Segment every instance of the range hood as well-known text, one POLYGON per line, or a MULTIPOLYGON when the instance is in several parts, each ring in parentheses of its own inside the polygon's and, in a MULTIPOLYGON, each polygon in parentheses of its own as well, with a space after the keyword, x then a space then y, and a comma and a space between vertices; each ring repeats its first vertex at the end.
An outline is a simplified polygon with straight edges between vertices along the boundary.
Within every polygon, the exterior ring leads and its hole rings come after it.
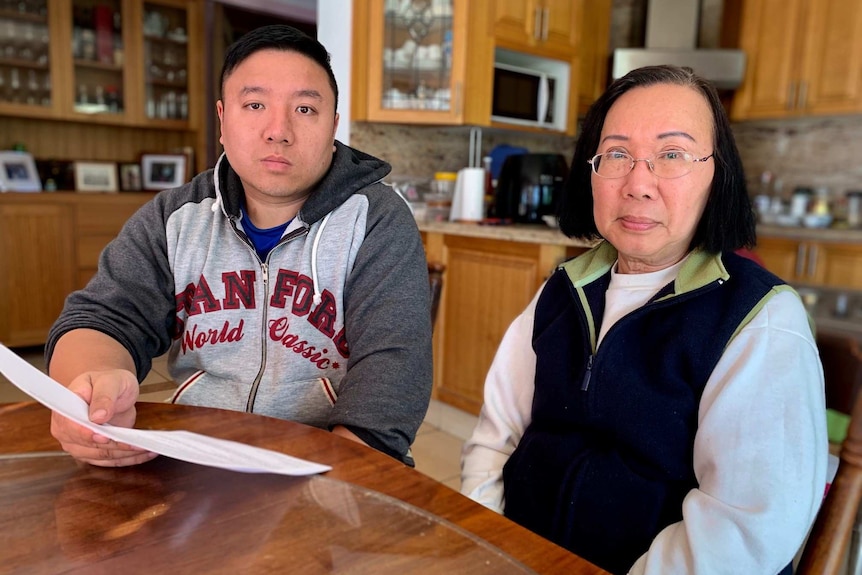
POLYGON ((723 49, 700 49, 696 48, 699 26, 700 0, 648 0, 645 44, 645 48, 619 48, 614 51, 612 73, 613 79, 619 78, 632 70, 643 66, 667 64, 690 67, 700 76, 710 81, 719 89, 735 89, 741 84, 744 76, 746 60, 743 50, 723 49))

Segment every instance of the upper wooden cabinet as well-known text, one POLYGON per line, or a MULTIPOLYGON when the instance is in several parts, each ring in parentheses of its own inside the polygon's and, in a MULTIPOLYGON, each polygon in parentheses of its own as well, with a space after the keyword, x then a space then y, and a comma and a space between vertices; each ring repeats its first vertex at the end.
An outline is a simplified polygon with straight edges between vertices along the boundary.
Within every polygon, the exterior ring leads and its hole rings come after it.
POLYGON ((371 0, 354 4, 353 104, 352 115, 357 120, 430 124, 487 124, 490 119, 490 96, 490 90, 492 78, 493 45, 485 30, 485 11, 464 0, 393 2, 371 0))
POLYGON ((738 33, 737 44, 748 56, 746 75, 743 84, 734 95, 731 111, 733 119, 777 118, 804 115, 862 113, 862 4, 857 0, 730 0, 726 6, 727 21, 724 26, 738 33))
POLYGON ((578 116, 585 115, 590 106, 598 99, 608 86, 608 79, 610 64, 610 39, 612 0, 590 0, 583 3, 581 12, 580 35, 578 93, 578 116))
POLYGON ((47 118, 117 125, 159 127, 184 130, 193 129, 197 101, 203 91, 199 50, 191 48, 200 44, 198 2, 190 0, 32 0, 18 3, 19 10, 0 9, 0 92, 0 115, 35 118, 47 118))
POLYGON ((570 0, 492 0, 491 5, 494 36, 498 46, 516 50, 521 50, 548 57, 555 57, 568 60, 577 54, 580 40, 581 20, 580 15, 582 2, 570 0))
POLYGON ((495 49, 500 48, 564 62, 570 65, 568 111, 565 133, 575 135, 577 115, 605 88, 611 1, 531 0, 416 0, 400 1, 370 0, 366 2, 354 2, 354 11, 352 116, 353 120, 417 124, 474 125, 547 132, 544 128, 518 127, 491 122, 494 56, 495 49), (590 44, 583 49, 590 61, 581 63, 581 51, 584 38, 590 44), (585 74, 589 85, 581 90, 580 74, 585 74), (587 5, 590 11, 590 20, 583 17, 587 5), (588 26, 602 27, 600 31, 587 30, 588 26))

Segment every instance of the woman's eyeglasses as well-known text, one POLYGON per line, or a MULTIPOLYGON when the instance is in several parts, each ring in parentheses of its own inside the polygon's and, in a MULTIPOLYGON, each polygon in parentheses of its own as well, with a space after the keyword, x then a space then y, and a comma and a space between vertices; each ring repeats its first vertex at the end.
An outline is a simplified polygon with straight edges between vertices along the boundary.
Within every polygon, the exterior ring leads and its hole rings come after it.
POLYGON ((703 162, 713 157, 713 153, 704 157, 698 158, 691 154, 679 151, 670 151, 662 152, 650 158, 636 159, 627 153, 617 151, 597 155, 588 161, 594 173, 600 177, 612 179, 625 177, 632 172, 636 163, 641 161, 646 162, 652 173, 661 178, 668 179, 678 178, 688 174, 693 170, 695 164, 703 162))

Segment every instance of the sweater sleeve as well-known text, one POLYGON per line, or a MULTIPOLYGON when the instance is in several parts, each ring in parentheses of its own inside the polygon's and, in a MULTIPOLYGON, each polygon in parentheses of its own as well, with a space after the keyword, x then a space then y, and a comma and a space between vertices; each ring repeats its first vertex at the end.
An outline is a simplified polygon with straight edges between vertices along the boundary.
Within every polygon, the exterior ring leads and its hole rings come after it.
POLYGON ((497 351, 485 381, 484 390, 484 400, 477 425, 470 439, 465 443, 462 454, 461 492, 474 500, 499 513, 504 509, 502 468, 517 446, 531 419, 531 410, 534 388, 536 357, 532 347, 532 335, 537 295, 523 312, 510 325, 497 351))
POLYGON ((822 368, 804 308, 792 292, 777 293, 739 334, 731 341, 708 382, 700 402, 694 449, 694 468, 699 487, 689 492, 683 501, 683 520, 665 527, 653 541, 648 551, 636 561, 630 572, 639 575, 747 573, 777 573, 789 563, 802 544, 820 506, 825 487, 828 446, 825 419, 824 382, 822 368))
POLYGON ((432 384, 432 369, 430 295, 426 258, 420 234, 407 204, 388 187, 380 185, 369 191, 369 209, 364 237, 346 284, 345 299, 345 332, 350 351, 346 374, 341 384, 338 398, 329 420, 329 428, 342 424, 372 447, 412 464, 409 448, 428 408, 432 384))

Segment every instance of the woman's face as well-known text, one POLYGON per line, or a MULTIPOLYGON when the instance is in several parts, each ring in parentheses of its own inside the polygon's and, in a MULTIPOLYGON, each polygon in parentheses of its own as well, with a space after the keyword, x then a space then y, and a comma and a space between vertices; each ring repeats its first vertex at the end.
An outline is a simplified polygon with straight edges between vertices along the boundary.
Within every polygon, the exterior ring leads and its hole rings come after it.
MULTIPOLYGON (((623 273, 643 273, 660 270, 676 263, 685 256, 706 205, 715 169, 713 158, 701 163, 693 163, 691 173, 672 179, 664 179, 653 174, 646 162, 636 162, 634 168, 627 176, 612 179, 591 175, 595 220, 598 232, 619 251, 618 272, 623 273)), ((713 123, 711 110, 706 99, 693 88, 671 84, 634 88, 622 95, 611 107, 604 122, 597 154, 619 151, 626 153, 637 159, 650 158, 661 152, 680 151, 702 158, 713 153, 713 123)))

